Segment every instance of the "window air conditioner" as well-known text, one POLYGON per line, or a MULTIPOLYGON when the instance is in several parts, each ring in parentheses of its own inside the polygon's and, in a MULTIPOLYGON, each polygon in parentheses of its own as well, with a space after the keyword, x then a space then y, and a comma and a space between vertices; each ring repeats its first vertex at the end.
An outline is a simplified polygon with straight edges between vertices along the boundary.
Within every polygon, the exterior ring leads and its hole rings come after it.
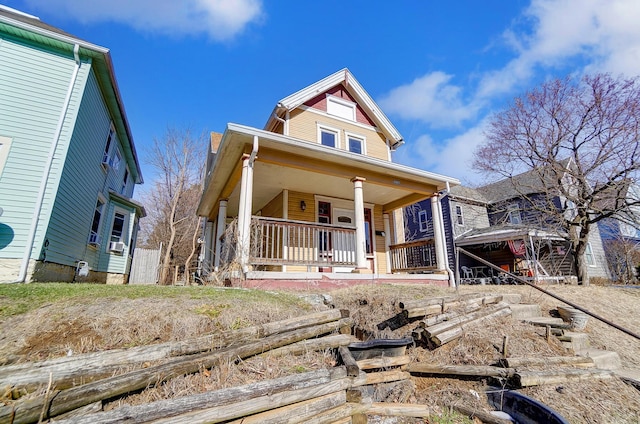
POLYGON ((109 250, 112 251, 122 253, 124 249, 124 243, 122 242, 110 242, 110 245, 109 250))
POLYGON ((88 240, 88 244, 93 245, 99 245, 101 241, 101 240, 100 236, 96 233, 95 232, 91 232, 91 233, 88 240))

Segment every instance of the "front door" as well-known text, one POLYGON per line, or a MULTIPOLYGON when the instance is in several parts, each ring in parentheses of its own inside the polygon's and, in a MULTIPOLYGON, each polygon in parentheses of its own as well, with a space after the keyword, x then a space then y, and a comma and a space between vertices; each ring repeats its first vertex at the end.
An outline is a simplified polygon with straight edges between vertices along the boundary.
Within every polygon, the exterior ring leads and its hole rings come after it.
MULTIPOLYGON (((333 238, 333 246, 334 260, 346 262, 355 262, 355 243, 351 239, 347 240, 338 238, 333 238)), ((338 208, 333 208, 332 215, 332 220, 335 225, 349 226, 355 227, 355 214, 354 210, 338 208)), ((351 266, 349 267, 334 267, 332 272, 352 272, 356 267, 351 266)))

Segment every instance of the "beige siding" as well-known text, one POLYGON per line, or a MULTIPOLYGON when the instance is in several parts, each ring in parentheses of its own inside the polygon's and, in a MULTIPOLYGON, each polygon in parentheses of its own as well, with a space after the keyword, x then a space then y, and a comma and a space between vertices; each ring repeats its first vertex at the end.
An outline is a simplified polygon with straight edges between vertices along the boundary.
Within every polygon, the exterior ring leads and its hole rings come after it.
MULTIPOLYGON (((375 244, 375 253, 377 264, 378 269, 376 271, 380 274, 384 274, 388 273, 387 268, 386 256, 385 251, 385 237, 381 236, 376 236, 374 232, 375 244)), ((373 212, 373 226, 375 231, 383 231, 384 229, 383 210, 381 205, 375 205, 373 212)))
POLYGON ((365 138, 365 146, 364 150, 366 155, 380 159, 389 160, 388 150, 384 136, 371 127, 370 129, 364 126, 349 123, 343 120, 336 119, 329 116, 316 113, 306 110, 297 109, 290 114, 289 135, 293 137, 302 139, 313 142, 319 142, 318 137, 318 125, 325 126, 339 131, 339 149, 346 150, 346 133, 365 138))
POLYGON ((296 192, 290 191, 288 201, 288 219, 293 220, 315 222, 316 213, 315 210, 315 200, 313 194, 296 192), (300 207, 301 201, 306 202, 306 208, 303 212, 300 207))
POLYGON ((490 226, 486 207, 484 206, 470 204, 452 200, 450 204, 453 230, 454 237, 457 237, 466 232, 472 229, 485 228, 490 226), (462 208, 463 218, 463 225, 457 224, 456 206, 460 206, 462 208))

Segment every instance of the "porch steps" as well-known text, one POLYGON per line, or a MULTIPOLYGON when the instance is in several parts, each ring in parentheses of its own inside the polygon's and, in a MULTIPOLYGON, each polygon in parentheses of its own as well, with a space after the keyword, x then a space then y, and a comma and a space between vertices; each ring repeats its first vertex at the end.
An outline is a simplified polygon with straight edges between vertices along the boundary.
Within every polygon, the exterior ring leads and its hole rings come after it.
MULTIPOLYGON (((572 351, 577 354, 580 352, 586 352, 590 349, 590 345, 587 333, 582 333, 570 331, 565 331, 563 335, 557 337, 562 343, 565 348, 572 351)), ((590 356, 588 355, 578 355, 581 356, 590 356)))
POLYGON ((542 326, 548 325, 552 327, 557 326, 561 326, 567 324, 560 318, 550 317, 536 316, 532 316, 534 317, 529 317, 523 320, 531 324, 542 326))
POLYGON ((509 302, 512 313, 512 318, 519 320, 527 320, 533 318, 537 318, 541 316, 541 307, 537 304, 525 304, 513 303, 509 302))
POLYGON ((576 351, 577 356, 586 357, 592 358, 597 368, 602 369, 613 370, 617 370, 621 368, 621 361, 619 356, 617 352, 611 351, 592 348, 587 348, 576 351))

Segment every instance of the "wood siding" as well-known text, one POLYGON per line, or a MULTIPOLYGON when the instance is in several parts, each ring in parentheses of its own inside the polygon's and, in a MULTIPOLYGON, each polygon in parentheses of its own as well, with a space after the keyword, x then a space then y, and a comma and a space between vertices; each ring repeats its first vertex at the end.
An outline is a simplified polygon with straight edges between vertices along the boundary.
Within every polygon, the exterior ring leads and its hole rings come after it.
POLYGON ((262 216, 276 218, 284 218, 283 211, 283 193, 281 192, 266 205, 262 209, 262 216))
MULTIPOLYGON (((0 128, 0 135, 12 138, 12 145, 0 181, 0 197, 3 201, 3 223, 13 231, 11 244, 0 250, 0 258, 21 258, 24 252, 44 170, 75 65, 73 57, 43 50, 11 38, 1 38, 0 43, 0 128)), ((47 187, 41 214, 41 221, 45 226, 49 219, 75 116, 81 97, 81 89, 87 72, 78 75, 71 101, 49 176, 50 183, 47 187)), ((32 257, 38 257, 44 238, 44 231, 36 233, 36 242, 32 251, 32 257)))
POLYGON ((388 148, 384 136, 372 127, 366 127, 350 123, 345 120, 337 119, 328 115, 322 115, 308 110, 296 109, 290 114, 289 135, 293 137, 298 138, 312 142, 318 143, 318 125, 334 129, 339 131, 339 149, 346 150, 346 133, 359 136, 366 138, 364 151, 366 155, 380 159, 389 160, 389 155, 388 148))

